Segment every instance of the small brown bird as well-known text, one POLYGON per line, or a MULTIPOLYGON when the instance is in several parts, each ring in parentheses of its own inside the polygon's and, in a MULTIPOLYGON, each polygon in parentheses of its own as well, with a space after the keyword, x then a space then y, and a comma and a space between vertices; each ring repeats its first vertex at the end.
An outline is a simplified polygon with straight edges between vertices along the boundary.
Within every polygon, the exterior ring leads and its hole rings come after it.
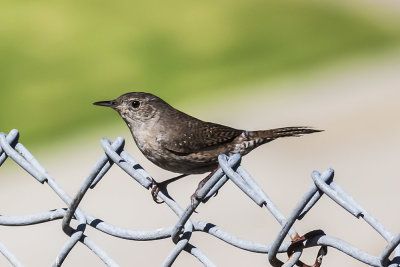
POLYGON ((94 102, 94 105, 110 107, 118 112, 128 126, 139 149, 151 162, 166 170, 183 174, 179 176, 160 183, 154 182, 152 193, 154 199, 158 204, 157 195, 161 187, 165 188, 167 184, 190 174, 199 174, 211 172, 202 183, 214 173, 218 167, 218 155, 225 154, 229 156, 238 153, 243 156, 259 146, 281 137, 298 136, 322 131, 306 127, 287 127, 268 130, 250 131, 236 129, 226 126, 200 120, 177 110, 161 99, 153 94, 141 92, 130 92, 122 95, 115 100, 94 102))

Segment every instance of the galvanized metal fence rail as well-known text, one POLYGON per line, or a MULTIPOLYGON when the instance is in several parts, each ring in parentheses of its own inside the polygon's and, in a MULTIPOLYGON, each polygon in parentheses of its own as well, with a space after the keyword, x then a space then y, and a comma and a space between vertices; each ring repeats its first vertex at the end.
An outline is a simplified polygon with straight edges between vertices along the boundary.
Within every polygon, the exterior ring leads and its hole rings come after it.
MULTIPOLYGON (((7 226, 25 226, 57 220, 62 220, 62 229, 69 239, 56 257, 53 266, 60 266, 77 243, 81 242, 100 258, 107 266, 120 266, 113 259, 85 234, 86 227, 90 226, 109 235, 125 239, 147 241, 170 238, 175 245, 173 249, 164 261, 163 266, 171 266, 180 253, 184 251, 194 256, 206 266, 216 266, 211 260, 190 242, 191 236, 195 231, 201 231, 214 236, 227 243, 241 249, 253 252, 267 254, 266 265, 279 266, 310 266, 300 261, 303 250, 312 247, 320 247, 316 260, 311 266, 320 266, 323 258, 327 253, 327 246, 336 249, 368 265, 375 266, 388 266, 392 267, 400 265, 400 234, 393 235, 337 184, 333 181, 334 173, 333 169, 327 169, 321 174, 316 171, 312 173, 313 182, 309 189, 300 200, 290 216, 286 218, 263 190, 258 186, 256 182, 240 164, 241 158, 239 154, 231 157, 220 155, 219 160, 220 168, 198 193, 199 199, 184 209, 160 190, 158 195, 178 217, 177 223, 173 226, 150 231, 124 229, 101 220, 90 215, 79 207, 80 203, 88 189, 93 189, 115 163, 137 182, 147 190, 151 187, 150 176, 124 149, 124 140, 121 136, 113 142, 104 138, 100 141, 104 152, 74 197, 69 196, 26 148, 18 142, 19 134, 18 130, 13 130, 8 134, 0 133, 0 167, 8 157, 13 160, 42 184, 46 184, 62 199, 66 207, 26 216, 0 216, 0 225, 7 226), (237 186, 253 201, 270 212, 281 226, 281 229, 272 243, 259 243, 240 239, 213 224, 200 221, 191 221, 191 216, 199 204, 207 202, 229 179, 237 186), (323 193, 355 217, 365 220, 387 243, 379 256, 369 254, 336 237, 326 235, 322 230, 314 230, 301 236, 296 231, 293 225, 297 220, 301 220, 323 195, 323 193), (71 220, 77 220, 77 227, 71 227, 71 220), (292 242, 283 242, 287 234, 292 242), (286 253, 278 259, 277 254, 286 253)), ((24 266, 5 245, 0 242, 0 251, 13 266, 24 266)))

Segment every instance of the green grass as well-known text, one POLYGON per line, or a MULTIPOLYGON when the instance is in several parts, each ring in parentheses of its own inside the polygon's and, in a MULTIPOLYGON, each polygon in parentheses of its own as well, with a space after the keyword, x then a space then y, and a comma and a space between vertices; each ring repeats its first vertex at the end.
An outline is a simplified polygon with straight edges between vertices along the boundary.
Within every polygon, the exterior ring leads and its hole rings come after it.
POLYGON ((128 91, 150 91, 173 103, 179 99, 190 99, 194 102, 197 96, 207 94, 212 96, 238 88, 247 84, 272 79, 276 77, 322 66, 347 57, 380 51, 396 46, 400 43, 399 21, 390 21, 386 18, 370 17, 360 11, 348 10, 332 4, 306 1, 285 1, 279 2, 238 0, 234 1, 170 1, 166 2, 138 1, 97 1, 93 2, 69 1, 13 1, 0 4, 3 12, 0 18, 0 131, 7 131, 16 127, 23 133, 24 143, 34 144, 58 138, 110 120, 115 114, 93 107, 91 102, 113 98, 128 91))

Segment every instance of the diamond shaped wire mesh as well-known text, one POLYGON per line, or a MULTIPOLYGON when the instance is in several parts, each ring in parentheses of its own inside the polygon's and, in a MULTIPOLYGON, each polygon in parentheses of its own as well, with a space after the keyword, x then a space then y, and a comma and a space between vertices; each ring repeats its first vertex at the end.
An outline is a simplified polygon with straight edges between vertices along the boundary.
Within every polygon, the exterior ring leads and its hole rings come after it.
MULTIPOLYGON (((113 142, 105 138, 100 141, 105 152, 92 169, 75 196, 71 197, 41 165, 36 159, 19 141, 19 131, 13 130, 8 134, 0 133, 0 167, 8 157, 14 161, 40 183, 48 185, 66 205, 53 210, 22 216, 0 215, 0 226, 26 226, 45 223, 56 220, 61 220, 62 229, 69 238, 56 257, 52 266, 61 266, 77 243, 81 242, 108 266, 119 266, 117 261, 113 259, 84 232, 87 226, 112 236, 135 241, 154 241, 168 238, 174 243, 174 247, 161 266, 171 266, 183 251, 198 259, 205 266, 216 266, 213 262, 190 241, 192 235, 199 231, 213 236, 237 248, 256 253, 266 254, 265 265, 280 266, 321 266, 323 257, 327 255, 328 247, 338 250, 361 262, 371 266, 388 266, 392 267, 400 265, 400 234, 393 235, 337 184, 333 181, 334 175, 333 169, 328 169, 321 173, 316 171, 312 172, 312 182, 309 189, 299 201, 288 217, 284 216, 264 191, 241 165, 241 155, 226 156, 221 154, 218 159, 220 167, 198 192, 198 198, 191 204, 184 208, 162 191, 157 194, 177 216, 177 224, 154 230, 134 230, 121 228, 94 217, 79 207, 82 200, 89 189, 95 189, 96 185, 107 173, 115 165, 123 170, 146 190, 152 188, 151 177, 124 149, 124 139, 119 137, 113 142), (193 221, 191 217, 197 206, 208 201, 229 179, 248 197, 248 199, 272 214, 281 227, 274 240, 264 243, 241 239, 211 223, 202 221, 193 221), (305 216, 324 194, 338 205, 357 218, 365 220, 387 243, 379 256, 372 255, 336 237, 327 235, 318 228, 301 235, 295 231, 294 224, 305 216), (305 264, 300 259, 304 250, 312 247, 320 247, 315 262, 310 265, 305 264), (71 226, 72 219, 76 221, 76 227, 71 226), (287 235, 292 242, 283 241, 287 235)), ((0 251, 13 266, 24 266, 6 246, 0 242, 0 251)))

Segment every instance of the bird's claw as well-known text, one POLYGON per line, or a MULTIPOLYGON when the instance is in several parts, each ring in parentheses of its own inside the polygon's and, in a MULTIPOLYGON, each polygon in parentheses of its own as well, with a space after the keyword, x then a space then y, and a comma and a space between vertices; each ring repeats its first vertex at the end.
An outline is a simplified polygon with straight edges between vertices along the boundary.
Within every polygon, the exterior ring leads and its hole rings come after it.
MULTIPOLYGON (((196 193, 192 194, 190 200, 191 198, 191 206, 194 207, 195 200, 197 200, 203 202, 203 200, 200 200, 200 198, 197 193, 197 192, 199 189, 199 188, 194 192, 196 193)), ((218 190, 216 190, 213 195, 213 197, 216 197, 218 194, 218 190)))
POLYGON ((151 191, 152 197, 155 203, 156 202, 157 204, 161 204, 165 202, 161 200, 162 201, 158 200, 158 194, 160 190, 159 186, 158 185, 154 185, 151 191))
POLYGON ((160 188, 163 187, 161 183, 156 182, 153 178, 149 177, 147 177, 151 182, 152 187, 151 192, 152 197, 154 202, 158 203, 156 204, 161 204, 165 202, 161 200, 158 200, 158 193, 160 192, 160 188))
POLYGON ((199 199, 197 193, 197 189, 195 193, 191 195, 190 200, 191 198, 191 206, 194 210, 195 206, 195 202, 198 201, 199 201, 199 199))

